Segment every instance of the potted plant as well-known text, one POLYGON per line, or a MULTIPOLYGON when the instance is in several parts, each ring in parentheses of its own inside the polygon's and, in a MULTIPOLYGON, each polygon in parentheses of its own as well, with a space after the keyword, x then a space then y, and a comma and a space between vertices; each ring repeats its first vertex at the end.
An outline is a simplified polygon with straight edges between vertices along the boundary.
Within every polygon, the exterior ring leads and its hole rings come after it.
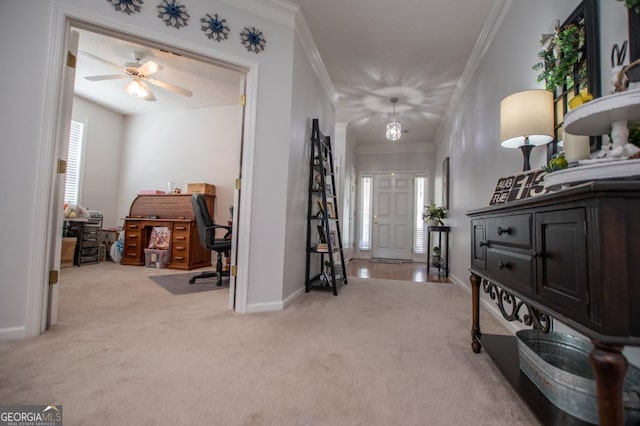
POLYGON ((429 206, 425 206, 422 216, 424 221, 428 223, 431 226, 440 226, 444 225, 443 219, 446 219, 447 212, 445 208, 440 206, 436 206, 433 201, 429 206))

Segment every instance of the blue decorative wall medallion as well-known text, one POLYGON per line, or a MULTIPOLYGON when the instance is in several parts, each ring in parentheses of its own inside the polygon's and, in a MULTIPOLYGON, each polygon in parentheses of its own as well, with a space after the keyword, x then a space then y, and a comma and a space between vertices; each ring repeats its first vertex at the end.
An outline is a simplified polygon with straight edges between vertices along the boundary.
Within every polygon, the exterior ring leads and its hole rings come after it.
POLYGON ((245 27, 240 34, 242 43, 246 48, 249 52, 253 52, 257 54, 264 50, 266 42, 262 32, 254 27, 245 27))
POLYGON ((209 38, 219 42, 227 39, 230 29, 226 24, 227 20, 219 17, 217 13, 213 17, 209 14, 206 14, 205 17, 201 18, 201 28, 209 38))
POLYGON ((157 7, 159 13, 158 17, 162 19, 167 26, 172 26, 178 29, 183 26, 187 26, 187 22, 190 17, 186 10, 186 7, 175 0, 162 0, 157 7))
POLYGON ((116 11, 120 11, 129 15, 135 12, 139 12, 141 9, 141 5, 143 4, 143 0, 106 0, 114 6, 116 11))

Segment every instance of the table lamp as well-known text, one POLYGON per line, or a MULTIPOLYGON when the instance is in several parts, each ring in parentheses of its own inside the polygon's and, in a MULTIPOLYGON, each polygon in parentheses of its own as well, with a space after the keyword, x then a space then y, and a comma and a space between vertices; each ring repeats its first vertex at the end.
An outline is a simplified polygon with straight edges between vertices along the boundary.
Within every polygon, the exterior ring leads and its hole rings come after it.
POLYGON ((553 94, 546 90, 536 89, 515 93, 503 99, 500 105, 500 138, 502 147, 511 148, 520 148, 524 158, 523 171, 531 170, 529 159, 531 151, 534 147, 548 143, 553 140, 554 129, 553 112, 553 94))

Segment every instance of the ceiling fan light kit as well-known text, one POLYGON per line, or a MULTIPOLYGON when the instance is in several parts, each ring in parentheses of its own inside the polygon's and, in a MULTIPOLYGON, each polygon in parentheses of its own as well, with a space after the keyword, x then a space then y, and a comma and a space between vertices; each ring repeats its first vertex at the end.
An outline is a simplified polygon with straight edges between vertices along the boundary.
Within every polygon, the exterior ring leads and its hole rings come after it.
POLYGON ((393 109, 392 121, 386 125, 386 138, 391 141, 396 141, 400 139, 402 132, 400 123, 396 121, 395 116, 395 105, 399 100, 396 96, 390 99, 393 109))

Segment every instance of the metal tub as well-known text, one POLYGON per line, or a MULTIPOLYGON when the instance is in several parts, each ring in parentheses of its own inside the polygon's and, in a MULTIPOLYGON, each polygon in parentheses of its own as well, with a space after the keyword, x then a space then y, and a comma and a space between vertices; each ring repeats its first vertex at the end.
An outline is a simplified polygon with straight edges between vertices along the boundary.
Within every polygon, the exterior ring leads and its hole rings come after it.
MULTIPOLYGON (((564 411, 584 421, 598 424, 598 414, 595 379, 588 357, 593 345, 589 341, 565 333, 557 332, 542 333, 536 330, 521 330, 516 333, 520 364, 520 368, 552 403, 564 411)), ((627 421, 631 419, 640 419, 640 371, 629 364, 624 386, 624 395, 625 417, 627 421)))

